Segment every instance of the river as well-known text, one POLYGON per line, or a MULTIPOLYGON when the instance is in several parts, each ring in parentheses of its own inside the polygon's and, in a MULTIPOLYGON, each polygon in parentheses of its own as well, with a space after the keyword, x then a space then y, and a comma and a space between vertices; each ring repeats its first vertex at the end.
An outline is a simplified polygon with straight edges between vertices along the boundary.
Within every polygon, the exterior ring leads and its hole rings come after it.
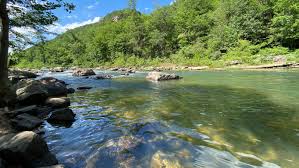
MULTIPOLYGON (((76 114, 76 121, 70 124, 58 125, 45 124, 45 138, 51 151, 57 156, 59 162, 70 168, 93 167, 154 167, 163 164, 170 167, 195 167, 222 168, 239 167, 243 168, 260 167, 269 167, 298 168, 299 161, 299 71, 204 71, 202 72, 175 72, 184 78, 178 81, 150 82, 145 79, 146 73, 141 72, 125 77, 117 77, 111 80, 98 80, 72 77, 70 72, 47 74, 42 76, 53 76, 69 83, 69 87, 92 86, 93 89, 86 91, 78 91, 74 94, 69 96, 72 102, 71 107, 76 114)), ((97 73, 114 73, 107 71, 97 71, 97 73)))

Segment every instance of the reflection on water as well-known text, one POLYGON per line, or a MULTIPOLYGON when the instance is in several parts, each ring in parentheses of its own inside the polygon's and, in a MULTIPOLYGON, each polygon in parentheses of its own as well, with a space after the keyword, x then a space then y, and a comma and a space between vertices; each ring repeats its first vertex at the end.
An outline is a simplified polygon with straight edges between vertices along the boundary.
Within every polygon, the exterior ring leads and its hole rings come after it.
POLYGON ((157 83, 146 81, 143 74, 137 74, 132 77, 100 81, 90 79, 74 78, 68 75, 58 76, 74 87, 81 85, 93 86, 94 88, 87 92, 78 92, 71 96, 72 100, 72 108, 77 115, 76 121, 69 127, 47 124, 45 137, 51 149, 57 156, 60 161, 68 167, 162 167, 240 167, 280 167, 295 168, 299 163, 299 106, 298 102, 299 94, 299 74, 295 72, 182 72, 183 80, 157 83))

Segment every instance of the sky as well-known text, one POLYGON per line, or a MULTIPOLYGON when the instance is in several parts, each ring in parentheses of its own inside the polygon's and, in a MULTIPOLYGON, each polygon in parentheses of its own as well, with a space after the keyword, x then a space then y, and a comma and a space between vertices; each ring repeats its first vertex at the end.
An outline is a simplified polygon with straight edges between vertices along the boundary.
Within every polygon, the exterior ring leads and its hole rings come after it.
MULTIPOLYGON (((103 17, 107 14, 113 12, 111 11, 123 9, 128 7, 128 0, 69 0, 66 2, 71 2, 76 6, 75 10, 69 13, 61 9, 55 11, 56 16, 58 16, 59 20, 55 25, 49 27, 49 30, 59 34, 71 29, 88 24, 91 24, 99 21, 103 17)), ((137 10, 143 13, 150 13, 156 8, 162 6, 169 5, 175 0, 139 0, 137 3, 137 10)))

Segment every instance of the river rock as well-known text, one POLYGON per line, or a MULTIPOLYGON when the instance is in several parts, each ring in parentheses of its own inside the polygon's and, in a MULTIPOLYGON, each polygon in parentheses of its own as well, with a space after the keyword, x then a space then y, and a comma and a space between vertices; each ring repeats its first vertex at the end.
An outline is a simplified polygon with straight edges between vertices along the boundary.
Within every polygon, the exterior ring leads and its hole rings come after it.
POLYGON ((15 126, 17 130, 24 131, 30 131, 39 126, 43 123, 43 120, 40 119, 36 117, 32 116, 28 114, 21 114, 17 116, 16 117, 16 118, 12 120, 13 125, 15 126))
POLYGON ((16 89, 17 101, 22 104, 30 105, 35 104, 40 104, 44 102, 47 97, 48 93, 47 89, 46 89, 40 81, 28 80, 22 80, 17 84, 16 89))
POLYGON ((75 89, 71 88, 68 88, 67 91, 68 94, 72 94, 75 93, 75 89))
POLYGON ((7 164, 6 161, 4 161, 1 157, 0 160, 0 168, 7 168, 7 164))
POLYGON ((87 90, 92 89, 92 87, 86 86, 80 86, 82 87, 78 87, 77 90, 87 90))
POLYGON ((39 76, 35 73, 27 71, 19 70, 9 70, 8 74, 10 75, 8 76, 16 76, 23 77, 25 79, 35 78, 39 76))
POLYGON ((94 71, 91 69, 77 69, 73 71, 73 76, 89 76, 96 75, 94 71))
POLYGON ((58 162, 54 155, 50 153, 46 143, 40 136, 33 132, 29 131, 25 131, 17 134, 11 133, 0 137, 0 157, 7 161, 9 165, 22 165, 22 167, 38 167, 49 166, 58 164, 58 162))
POLYGON ((150 72, 146 78, 153 81, 159 81, 172 80, 176 80, 181 79, 181 77, 175 74, 170 74, 158 72, 150 72))
POLYGON ((50 97, 59 96, 63 96, 67 95, 68 91, 67 86, 66 88, 66 83, 64 81, 56 79, 56 78, 51 77, 47 77, 39 80, 43 85, 47 91, 48 92, 47 96, 50 97))
POLYGON ((61 97, 59 98, 48 98, 45 102, 46 105, 54 108, 62 108, 70 106, 70 99, 66 97, 61 97))
POLYGON ((120 69, 118 68, 111 68, 110 71, 118 71, 120 69))
POLYGON ((151 168, 182 168, 184 167, 180 164, 178 159, 171 155, 163 153, 164 152, 159 151, 157 152, 156 152, 153 156, 151 160, 151 168))
POLYGON ((106 74, 98 74, 100 75, 96 75, 95 78, 95 79, 100 80, 107 79, 111 79, 112 77, 112 75, 106 74))
POLYGON ((59 109, 52 111, 50 117, 46 120, 49 121, 58 122, 63 121, 61 122, 66 121, 64 122, 74 121, 75 119, 75 115, 72 110, 67 108, 62 108, 64 109, 59 109))
POLYGON ((62 67, 56 67, 52 69, 51 68, 51 72, 64 72, 64 68, 62 67))
POLYGON ((30 105, 32 106, 28 106, 24 107, 11 111, 6 112, 5 115, 11 118, 12 118, 20 114, 24 114, 25 113, 30 114, 35 113, 35 112, 37 108, 37 106, 35 105, 30 105))

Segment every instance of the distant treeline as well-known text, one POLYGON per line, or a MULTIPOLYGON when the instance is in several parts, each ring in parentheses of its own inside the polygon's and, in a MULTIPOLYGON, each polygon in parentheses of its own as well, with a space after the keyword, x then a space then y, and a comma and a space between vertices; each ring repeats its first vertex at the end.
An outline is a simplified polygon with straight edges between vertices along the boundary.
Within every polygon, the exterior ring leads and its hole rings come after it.
POLYGON ((181 65, 208 65, 221 66, 232 60, 237 60, 246 64, 258 64, 272 61, 272 56, 283 55, 290 61, 299 61, 299 0, 177 0, 171 5, 159 8, 150 14, 143 14, 131 8, 113 12, 104 17, 100 22, 71 30, 50 41, 39 44, 24 51, 11 54, 11 64, 24 67, 61 66, 86 66, 90 67, 103 65, 130 66, 157 65, 164 63, 169 63, 181 65))

